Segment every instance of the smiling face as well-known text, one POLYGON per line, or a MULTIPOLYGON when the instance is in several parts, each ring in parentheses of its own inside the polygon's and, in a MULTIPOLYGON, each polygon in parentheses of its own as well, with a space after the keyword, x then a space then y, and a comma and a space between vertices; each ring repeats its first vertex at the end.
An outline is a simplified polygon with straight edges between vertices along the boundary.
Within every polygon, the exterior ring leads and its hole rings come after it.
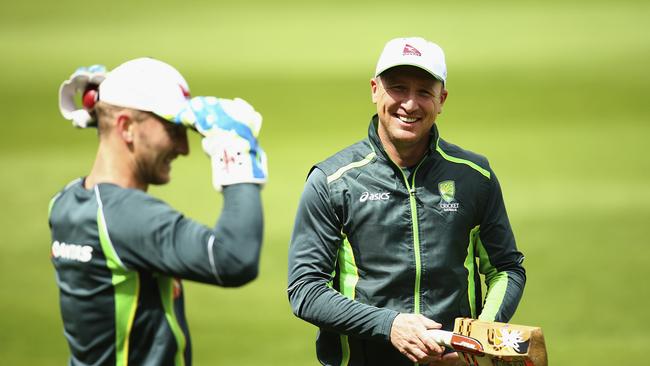
POLYGON ((418 160, 423 156, 429 143, 429 133, 437 117, 441 112, 447 93, 441 82, 432 77, 429 73, 419 68, 411 66, 399 66, 387 70, 378 77, 371 80, 372 101, 376 104, 379 121, 378 134, 389 155, 395 160, 394 154, 401 155, 416 156, 418 160))
POLYGON ((152 114, 148 113, 145 119, 134 124, 135 129, 134 134, 133 149, 136 166, 136 175, 138 180, 146 185, 151 184, 157 185, 166 183, 170 181, 171 163, 178 155, 187 155, 189 152, 189 146, 185 127, 165 121, 152 114))

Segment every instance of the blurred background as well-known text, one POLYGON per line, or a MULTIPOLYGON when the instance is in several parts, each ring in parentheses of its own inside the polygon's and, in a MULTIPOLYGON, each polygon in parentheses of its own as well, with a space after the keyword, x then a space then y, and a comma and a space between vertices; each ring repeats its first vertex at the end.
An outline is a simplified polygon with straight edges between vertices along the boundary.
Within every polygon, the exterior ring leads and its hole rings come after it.
MULTIPOLYGON (((650 78, 650 3, 646 1, 547 0, 435 2, 357 1, 125 1, 98 2, 42 1, 5 1, 0 4, 0 101, 4 115, 0 137, 0 245, 0 359, 4 365, 65 365, 68 352, 63 336, 53 269, 49 261, 50 241, 46 212, 49 199, 70 180, 88 173, 95 155, 95 130, 75 130, 57 112, 58 85, 79 66, 101 63, 111 68, 133 57, 152 56, 176 66, 187 78, 193 94, 246 98, 265 116, 260 140, 269 155, 270 181, 263 192, 266 226, 260 278, 242 289, 227 290, 186 282, 186 300, 196 365, 316 365, 314 343, 316 328, 293 317, 286 296, 287 249, 297 203, 310 166, 365 136, 368 121, 374 111, 368 82, 384 43, 393 37, 418 35, 439 43, 447 53, 449 97, 438 123, 443 138, 489 157, 500 180, 519 248, 525 253, 528 283, 514 323, 543 326, 552 365, 641 365, 648 352, 650 253, 650 160, 648 155, 650 78)), ((218 217, 222 198, 211 189, 209 161, 200 150, 199 136, 190 137, 193 154, 174 163, 172 184, 150 190, 185 214, 211 226, 218 217)))

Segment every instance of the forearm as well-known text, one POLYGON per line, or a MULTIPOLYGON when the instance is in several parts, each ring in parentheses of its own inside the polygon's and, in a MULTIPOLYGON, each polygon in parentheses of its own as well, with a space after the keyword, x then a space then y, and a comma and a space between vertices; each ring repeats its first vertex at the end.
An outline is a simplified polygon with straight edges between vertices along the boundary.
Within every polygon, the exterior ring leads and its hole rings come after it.
POLYGON ((314 169, 309 176, 299 204, 289 252, 288 271, 288 296, 295 315, 322 328, 343 334, 384 341, 388 341, 393 320, 398 313, 388 309, 383 309, 361 303, 345 296, 327 285, 336 269, 337 257, 342 242, 341 225, 330 204, 326 175, 318 169, 314 169))
POLYGON ((357 337, 382 341, 389 341, 392 322, 399 313, 389 309, 384 309, 364 304, 346 297, 326 285, 323 280, 298 280, 288 288, 288 292, 293 312, 296 316, 317 326, 340 333, 357 337))
POLYGON ((522 296, 526 280, 526 276, 523 267, 518 266, 512 269, 503 271, 494 276, 488 284, 488 291, 484 307, 478 319, 489 321, 508 322, 513 316, 522 296))
POLYGON ((526 280, 526 274, 523 266, 524 256, 517 248, 515 240, 506 211, 499 183, 494 174, 491 181, 490 193, 486 206, 485 212, 478 237, 477 249, 480 263, 480 272, 485 274, 488 291, 482 313, 478 318, 488 321, 508 322, 513 316, 522 296, 526 280))
POLYGON ((240 286, 256 278, 258 272, 260 252, 263 236, 263 214, 260 194, 261 185, 244 183, 225 186, 223 190, 224 203, 222 211, 214 230, 214 242, 212 250, 215 268, 222 286, 240 286))

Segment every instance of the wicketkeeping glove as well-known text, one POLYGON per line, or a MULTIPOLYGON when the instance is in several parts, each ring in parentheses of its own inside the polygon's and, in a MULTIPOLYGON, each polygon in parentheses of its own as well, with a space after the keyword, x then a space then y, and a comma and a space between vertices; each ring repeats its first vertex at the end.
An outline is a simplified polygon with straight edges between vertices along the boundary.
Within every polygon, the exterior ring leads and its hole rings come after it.
POLYGON ((232 100, 213 97, 194 97, 190 101, 188 109, 180 113, 179 118, 183 123, 192 125, 203 135, 202 146, 205 152, 211 157, 213 174, 213 186, 219 192, 223 186, 239 183, 251 183, 264 184, 267 180, 268 172, 266 155, 260 146, 257 139, 262 123, 262 116, 247 102, 239 98, 232 100))
POLYGON ((94 101, 82 101, 86 106, 78 106, 75 100, 80 94, 82 98, 93 97, 97 94, 93 94, 83 95, 89 89, 97 89, 98 85, 105 79, 107 71, 105 66, 101 65, 93 65, 88 67, 79 67, 70 77, 61 84, 59 91, 59 107, 63 117, 71 121, 75 127, 85 128, 95 126, 96 122, 91 112, 94 101))

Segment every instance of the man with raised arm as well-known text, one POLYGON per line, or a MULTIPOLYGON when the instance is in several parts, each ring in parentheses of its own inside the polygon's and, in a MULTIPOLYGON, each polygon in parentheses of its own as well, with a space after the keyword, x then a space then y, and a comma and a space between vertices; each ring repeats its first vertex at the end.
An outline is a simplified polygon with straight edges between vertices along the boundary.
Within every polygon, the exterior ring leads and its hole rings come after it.
POLYGON ((169 64, 150 58, 141 58, 126 62, 108 73, 100 66, 79 69, 60 88, 60 104, 63 115, 79 127, 97 126, 99 145, 95 161, 88 175, 74 180, 52 199, 48 213, 52 237, 51 256, 60 293, 60 305, 65 334, 71 353, 69 365, 192 365, 190 335, 185 317, 182 279, 229 287, 243 285, 256 278, 262 241, 263 221, 260 189, 266 178, 266 161, 256 139, 263 119, 246 101, 199 97, 190 100, 188 85, 179 72, 169 64), (222 213, 214 227, 207 227, 185 216, 162 201, 147 194, 149 186, 169 183, 172 163, 179 156, 189 154, 187 128, 195 129, 204 136, 202 144, 212 161, 213 186, 224 195, 222 213), (83 108, 76 108, 74 97, 82 92, 83 108))

